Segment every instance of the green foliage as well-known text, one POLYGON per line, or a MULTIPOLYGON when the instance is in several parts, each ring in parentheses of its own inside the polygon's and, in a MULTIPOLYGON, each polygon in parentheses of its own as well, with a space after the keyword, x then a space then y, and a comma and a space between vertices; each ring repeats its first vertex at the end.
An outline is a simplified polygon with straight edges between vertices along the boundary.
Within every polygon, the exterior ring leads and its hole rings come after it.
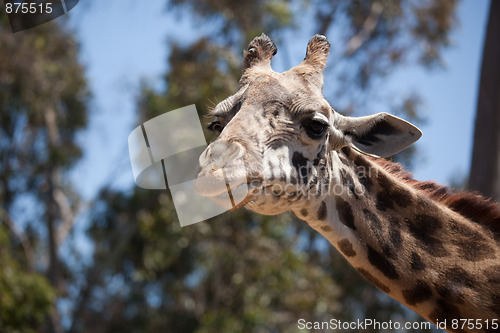
POLYGON ((17 195, 28 192, 38 195, 46 184, 47 173, 55 167, 66 170, 81 156, 81 151, 74 140, 77 130, 85 127, 87 118, 86 105, 89 95, 82 67, 77 60, 78 47, 74 39, 57 25, 47 24, 19 34, 13 34, 4 26, 0 31, 0 160, 0 181, 3 185, 0 189, 0 200, 7 208, 14 200, 17 195))
MULTIPOLYGON (((78 198, 64 177, 82 154, 74 135, 86 126, 89 94, 75 39, 57 24, 49 23, 16 35, 11 34, 6 16, 0 12, 0 208, 9 212, 17 201, 29 195, 37 212, 23 212, 27 227, 23 238, 31 243, 39 257, 49 262, 46 274, 53 287, 39 274, 30 272, 12 236, 0 228, 0 331, 5 332, 38 332, 46 317, 53 332, 60 321, 53 303, 66 296, 64 286, 71 286, 74 312, 66 314, 72 323, 69 332, 297 332, 297 319, 314 320, 372 318, 381 321, 396 318, 411 320, 416 318, 368 285, 325 240, 303 223, 288 214, 266 218, 241 209, 186 228, 180 228, 169 192, 155 192, 137 188, 122 192, 104 189, 91 207, 88 236, 94 243, 94 260, 78 277, 79 267, 65 268, 58 255, 60 231, 71 227, 78 198)), ((169 44, 168 70, 164 77, 165 89, 156 90, 144 82, 138 104, 138 121, 145 121, 166 111, 194 103, 202 116, 208 113, 207 101, 214 105, 236 91, 240 75, 241 51, 253 37, 265 32, 280 44, 285 32, 300 29, 305 17, 315 17, 315 26, 309 34, 333 32, 335 61, 331 61, 325 75, 326 87, 335 86, 324 93, 338 110, 347 113, 371 113, 370 101, 391 99, 378 89, 396 68, 415 62, 431 68, 442 63, 441 51, 450 44, 449 34, 456 24, 455 13, 456 1, 446 0, 367 1, 284 0, 258 1, 171 0, 169 8, 194 16, 200 29, 207 27, 214 33, 188 45, 179 42, 169 44)), ((409 119, 422 120, 418 94, 391 100, 387 108, 409 119)))
POLYGON ((12 237, 2 230, 0 247, 2 267, 0 274, 0 332, 39 332, 43 326, 52 331, 59 331, 60 318, 55 306, 55 298, 63 296, 65 283, 72 277, 59 256, 59 247, 75 222, 75 214, 78 198, 65 177, 67 172, 81 156, 82 152, 75 139, 78 130, 87 126, 87 103, 89 95, 83 69, 78 59, 78 46, 72 35, 60 25, 53 22, 16 34, 11 32, 4 12, 0 12, 0 209, 2 226, 5 219, 11 230, 24 229, 16 236, 21 242, 28 261, 20 260, 19 251, 8 252, 12 237), (11 216, 16 216, 17 221, 10 221, 11 216), (30 273, 38 268, 41 273, 30 273), (46 275, 50 284, 42 275, 46 275), (24 205, 18 204, 24 200, 24 205))
MULTIPOLYGON (((243 210, 185 228, 179 226, 169 195, 136 189, 130 197, 107 191, 101 194, 102 201, 95 205, 103 208, 95 211, 94 227, 89 231, 96 242, 96 264, 106 268, 102 281, 111 281, 119 276, 125 286, 118 292, 108 290, 101 304, 112 319, 107 322, 107 327, 127 327, 130 332, 144 330, 143 322, 137 323, 136 319, 146 317, 163 330, 175 327, 177 332, 219 332, 223 331, 246 332, 295 332, 297 319, 320 320, 337 314, 341 307, 336 300, 341 291, 318 263, 311 261, 308 255, 297 250, 299 238, 289 238, 295 233, 293 220, 290 215, 271 217, 255 215, 243 210), (133 310, 118 318, 116 312, 133 305, 133 310)), ((95 326, 86 321, 85 328, 104 332, 108 331, 102 322, 95 326)))
POLYGON ((139 104, 139 112, 141 120, 146 120, 163 113, 167 110, 181 107, 191 104, 197 104, 200 114, 206 114, 208 101, 215 105, 228 96, 228 92, 236 90, 239 77, 241 73, 241 63, 238 57, 229 49, 203 38, 188 47, 182 47, 177 44, 172 44, 170 56, 168 60, 171 68, 164 78, 165 82, 168 86, 168 90, 163 94, 159 94, 144 84, 139 104))
MULTIPOLYGON (((359 318, 371 318, 379 320, 417 320, 418 316, 412 314, 364 281, 324 239, 301 222, 289 215, 266 217, 241 210, 224 214, 209 221, 183 228, 179 226, 170 195, 135 188, 127 194, 104 190, 96 202, 89 235, 95 242, 94 266, 89 269, 90 278, 85 289, 90 294, 100 294, 84 301, 77 331, 109 332, 114 331, 143 332, 169 331, 205 333, 210 332, 297 332, 297 319, 319 321, 332 319, 351 320, 359 318)), ((298 28, 304 12, 316 16, 317 31, 325 33, 329 29, 344 32, 334 43, 337 57, 326 73, 325 82, 339 82, 337 91, 325 93, 335 97, 335 107, 348 113, 370 112, 368 100, 382 97, 373 89, 398 67, 413 61, 429 66, 439 62, 440 51, 449 44, 448 34, 454 25, 454 4, 445 5, 439 0, 422 2, 412 1, 252 1, 173 0, 169 7, 197 17, 199 27, 210 26, 213 35, 203 37, 190 45, 172 42, 164 82, 165 89, 155 90, 144 82, 138 104, 138 117, 141 122, 182 106, 196 104, 201 116, 208 113, 207 103, 216 104, 236 91, 241 71, 241 50, 256 35, 265 32, 278 41, 284 30, 298 28), (427 41, 427 48, 421 49, 415 40, 427 41), (439 15, 424 15, 441 10, 439 15), (426 21, 419 22, 423 14, 426 21)), ((421 121, 420 98, 415 94, 392 100, 387 108, 413 121, 421 121)), ((402 160, 413 161, 412 156, 405 156, 402 160)))
POLYGON ((188 10, 202 18, 214 21, 220 21, 220 36, 230 41, 237 42, 239 41, 232 39, 241 32, 245 40, 252 39, 255 35, 259 35, 264 31, 278 31, 289 26, 293 23, 293 15, 291 7, 291 1, 285 0, 277 0, 267 1, 263 0, 251 1, 226 0, 222 1, 214 0, 172 0, 168 2, 172 8, 181 7, 188 10))
POLYGON ((4 227, 0 225, 0 261, 2 265, 0 272, 0 331, 8 333, 21 332, 36 332, 38 327, 44 322, 46 316, 50 310, 55 298, 55 293, 47 280, 40 274, 26 272, 15 258, 10 240, 10 236, 4 227))

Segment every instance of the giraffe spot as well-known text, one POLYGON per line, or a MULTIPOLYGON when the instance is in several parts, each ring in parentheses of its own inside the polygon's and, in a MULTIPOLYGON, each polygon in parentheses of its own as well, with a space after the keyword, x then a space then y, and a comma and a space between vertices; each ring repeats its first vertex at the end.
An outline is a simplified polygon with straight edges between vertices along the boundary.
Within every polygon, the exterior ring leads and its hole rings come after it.
POLYGON ((363 157, 361 156, 363 155, 358 155, 355 159, 354 161, 357 166, 360 166, 367 170, 371 168, 371 166, 369 162, 363 157))
POLYGON ((351 175, 344 169, 340 169, 340 173, 342 181, 344 187, 348 189, 351 194, 357 199, 359 198, 357 192, 356 194, 356 189, 354 181, 351 175))
POLYGON ((452 320, 461 320, 461 315, 458 308, 454 305, 451 304, 443 298, 439 298, 436 303, 434 310, 430 313, 429 317, 435 322, 439 321, 440 322, 446 321, 448 325, 447 329, 450 329, 452 320))
POLYGON ((454 267, 449 269, 445 272, 445 277, 449 279, 451 282, 457 285, 461 285, 468 288, 473 288, 475 279, 471 277, 463 268, 459 267, 454 267))
POLYGON ((499 318, 500 316, 500 293, 493 293, 491 297, 491 306, 489 307, 491 311, 497 315, 499 318))
POLYGON ((387 243, 381 243, 382 250, 384 255, 389 258, 394 259, 396 258, 396 253, 392 245, 387 243))
POLYGON ((308 165, 308 159, 305 158, 301 153, 296 151, 293 155, 292 158, 292 164, 293 166, 297 171, 299 177, 304 184, 307 183, 308 175, 308 168, 307 163, 308 165))
POLYGON ((484 243, 474 241, 464 237, 457 239, 452 239, 453 244, 458 247, 459 251, 459 257, 468 261, 475 262, 487 259, 495 259, 494 249, 484 243))
POLYGON ((400 227, 399 222, 397 219, 392 219, 391 221, 389 234, 390 240, 395 249, 396 249, 400 248, 402 244, 402 240, 401 233, 399 227, 400 227), (397 224, 393 223, 397 221, 397 224))
POLYGON ((399 207, 404 208, 408 206, 412 203, 412 197, 410 193, 397 185, 392 181, 386 175, 382 173, 378 175, 378 181, 379 185, 382 189, 377 195, 377 207, 381 210, 394 209, 394 203, 396 203, 399 207))
POLYGON ((342 154, 340 154, 338 155, 339 159, 343 165, 348 166, 352 163, 342 154))
POLYGON ((371 264, 380 271, 387 277, 391 279, 398 279, 399 275, 394 265, 383 255, 368 245, 367 247, 368 251, 368 259, 371 264))
POLYGON ((351 257, 356 256, 356 253, 351 242, 347 239, 343 239, 337 243, 340 251, 347 257, 351 257))
POLYGON ((372 212, 367 209, 363 209, 363 212, 366 218, 370 221, 370 225, 375 229, 377 230, 381 230, 382 229, 382 225, 378 217, 372 212))
POLYGON ((410 193, 406 191, 398 189, 391 192, 390 192, 392 196, 394 201, 399 207, 404 208, 408 207, 412 202, 412 197, 410 193))
POLYGON ((386 293, 389 293, 390 291, 389 287, 388 287, 372 275, 366 270, 362 268, 357 268, 358 272, 369 282, 376 287, 382 291, 386 293))
POLYGON ((420 271, 425 269, 426 267, 425 263, 423 262, 421 258, 416 252, 412 252, 410 262, 411 268, 416 271, 420 271))
POLYGON ((367 209, 362 209, 366 219, 370 222, 370 227, 376 239, 378 239, 384 254, 391 258, 395 258, 396 254, 393 246, 389 243, 383 243, 384 238, 382 232, 382 224, 379 218, 374 213, 367 209))
POLYGON ((454 245, 458 247, 459 252, 459 256, 463 259, 473 262, 475 262, 487 259, 495 259, 495 254, 493 249, 486 244, 486 239, 480 232, 473 230, 465 225, 452 220, 448 223, 451 232, 453 236, 451 238, 454 245))
POLYGON ((292 185, 296 185, 298 183, 297 178, 295 175, 291 175, 290 178, 290 182, 292 185))
POLYGON ((486 238, 477 231, 470 228, 464 224, 463 223, 459 223, 455 220, 451 220, 448 224, 452 232, 457 235, 460 235, 469 239, 476 242, 482 242, 486 241, 486 238))
POLYGON ((412 201, 410 195, 402 191, 392 190, 394 191, 381 191, 377 193, 377 199, 376 206, 378 210, 384 211, 388 209, 395 210, 394 203, 396 203, 399 207, 404 208, 411 204, 412 201))
POLYGON ((331 227, 327 225, 323 225, 322 227, 321 225, 321 230, 325 232, 331 232, 332 230, 332 228, 331 227))
POLYGON ((303 217, 307 217, 308 215, 308 210, 306 208, 302 208, 300 211, 300 213, 303 217))
POLYGON ((435 288, 438 294, 445 299, 453 303, 458 304, 463 304, 464 302, 464 293, 450 285, 446 284, 444 285, 436 285, 435 288))
POLYGON ((365 175, 360 175, 359 173, 358 178, 358 179, 360 183, 365 189, 364 193, 369 193, 371 189, 373 184, 369 177, 365 175))
POLYGON ((356 230, 356 227, 354 223, 354 216, 350 204, 344 200, 340 197, 336 197, 336 208, 339 214, 340 221, 345 225, 353 230, 356 230))
POLYGON ((435 286, 438 293, 442 298, 450 302, 458 304, 462 304, 465 302, 464 291, 465 288, 472 289, 474 288, 474 280, 463 268, 459 267, 454 267, 449 269, 442 274, 441 278, 435 286))
POLYGON ((318 166, 323 158, 324 158, 325 154, 325 145, 322 145, 322 146, 319 151, 316 157, 313 162, 314 167, 315 166, 318 166))
POLYGON ((488 283, 500 285, 500 265, 496 265, 489 268, 484 271, 484 274, 487 279, 488 283))
POLYGON ((324 201, 322 201, 317 212, 317 219, 320 220, 325 220, 327 216, 327 209, 326 205, 324 201))
POLYGON ((435 257, 443 257, 449 254, 447 250, 444 248, 442 243, 437 237, 442 226, 442 222, 438 219, 428 215, 421 214, 416 216, 415 216, 414 220, 407 219, 407 223, 409 228, 410 233, 419 241, 423 249, 431 255, 435 257))
POLYGON ((391 193, 393 185, 391 183, 390 179, 383 173, 379 173, 377 176, 377 180, 379 185, 382 189, 383 192, 391 193))
POLYGON ((382 191, 377 193, 376 200, 376 206, 377 210, 381 211, 385 211, 389 209, 393 210, 394 208, 394 204, 393 206, 392 200, 388 192, 382 191))
POLYGON ((365 189, 366 191, 364 192, 371 192, 371 189, 373 185, 373 183, 369 176, 370 174, 369 170, 371 170, 372 166, 360 155, 358 156, 357 156, 354 162, 356 165, 359 171, 357 172, 357 176, 360 183, 365 189))
POLYGON ((351 153, 351 151, 350 147, 346 146, 342 148, 341 149, 341 150, 347 158, 349 158, 351 153))
POLYGON ((416 304, 427 300, 431 298, 433 294, 431 289, 427 283, 422 280, 417 280, 415 286, 410 289, 403 290, 402 293, 405 300, 408 305, 416 305, 416 304))

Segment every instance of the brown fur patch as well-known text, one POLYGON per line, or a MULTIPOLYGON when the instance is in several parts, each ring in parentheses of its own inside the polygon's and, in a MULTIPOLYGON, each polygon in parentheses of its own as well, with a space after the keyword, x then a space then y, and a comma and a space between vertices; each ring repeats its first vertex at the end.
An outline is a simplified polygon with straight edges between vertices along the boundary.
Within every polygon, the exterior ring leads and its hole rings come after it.
POLYGON ((409 305, 415 305, 418 303, 425 301, 429 299, 433 296, 432 290, 426 282, 422 280, 417 280, 415 285, 413 288, 404 290, 402 292, 406 302, 409 305))
POLYGON ((324 201, 320 204, 320 206, 317 213, 317 219, 320 220, 325 220, 327 216, 328 213, 326 205, 324 201))
POLYGON ((336 207, 339 214, 340 220, 342 223, 353 230, 356 230, 356 227, 354 223, 354 217, 351 206, 348 202, 344 200, 340 197, 336 197, 336 207))
POLYGON ((497 239, 500 239, 500 205, 474 192, 456 192, 450 188, 431 181, 419 181, 414 179, 412 174, 404 169, 400 164, 391 162, 381 158, 366 157, 396 177, 423 193, 431 199, 441 203, 447 206, 464 217, 487 227, 495 233, 497 239))
POLYGON ((356 256, 356 253, 351 242, 347 239, 343 239, 339 241, 338 244, 339 249, 345 256, 350 257, 356 256))
POLYGON ((421 258, 416 252, 412 252, 411 257, 411 262, 410 260, 411 266, 411 268, 416 271, 420 271, 425 269, 426 267, 425 263, 423 262, 421 258))
POLYGON ((330 226, 326 225, 322 226, 321 225, 321 230, 325 232, 331 232, 332 230, 332 228, 330 226))
POLYGON ((382 291, 386 293, 389 293, 390 291, 389 287, 388 287, 372 275, 366 270, 362 268, 357 268, 358 272, 368 281, 382 291))

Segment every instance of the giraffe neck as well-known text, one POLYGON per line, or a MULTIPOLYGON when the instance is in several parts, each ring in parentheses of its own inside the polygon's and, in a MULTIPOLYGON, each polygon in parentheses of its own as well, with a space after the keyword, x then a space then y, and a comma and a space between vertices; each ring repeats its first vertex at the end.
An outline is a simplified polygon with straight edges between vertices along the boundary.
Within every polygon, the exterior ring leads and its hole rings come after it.
POLYGON ((500 244, 496 241, 492 231, 467 219, 392 175, 377 164, 351 149, 343 149, 332 153, 330 171, 330 191, 325 195, 307 201, 303 207, 291 209, 294 214, 305 221, 335 246, 359 273, 381 290, 420 314, 432 322, 464 318, 500 318, 500 244))

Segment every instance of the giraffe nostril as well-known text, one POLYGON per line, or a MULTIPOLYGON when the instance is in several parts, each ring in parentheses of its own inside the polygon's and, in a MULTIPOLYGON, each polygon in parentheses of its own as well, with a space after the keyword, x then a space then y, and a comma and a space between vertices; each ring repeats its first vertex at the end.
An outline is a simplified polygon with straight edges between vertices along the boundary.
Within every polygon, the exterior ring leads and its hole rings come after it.
POLYGON ((237 143, 233 142, 216 141, 208 146, 204 153, 200 157, 199 162, 202 167, 209 168, 213 171, 220 169, 232 161, 241 156, 243 149, 241 145, 237 143))

